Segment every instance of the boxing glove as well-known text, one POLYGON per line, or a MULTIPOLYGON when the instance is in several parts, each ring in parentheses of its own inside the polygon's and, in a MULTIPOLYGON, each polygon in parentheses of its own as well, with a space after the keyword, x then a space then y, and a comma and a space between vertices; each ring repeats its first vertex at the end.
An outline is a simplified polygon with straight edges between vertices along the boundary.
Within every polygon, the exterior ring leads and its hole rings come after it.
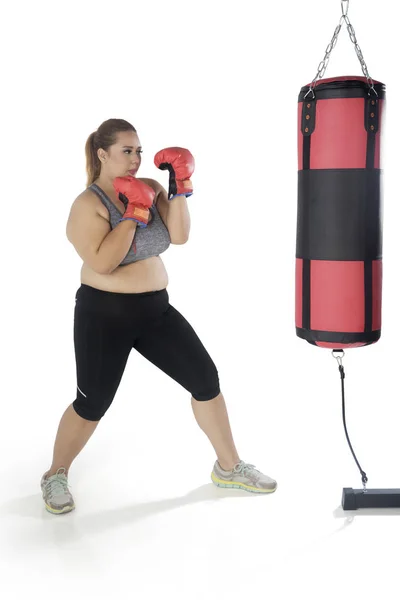
POLYGON ((118 196, 122 195, 121 199, 125 206, 125 211, 123 216, 119 222, 128 219, 136 221, 141 228, 146 227, 149 219, 149 208, 152 206, 155 195, 155 191, 148 185, 132 176, 118 177, 114 179, 113 186, 118 196))
POLYGON ((181 195, 188 197, 193 194, 193 186, 190 180, 195 168, 195 162, 193 156, 188 149, 177 147, 170 147, 160 151, 155 155, 154 162, 157 167, 162 170, 168 169, 170 177, 169 182, 168 199, 171 200, 175 197, 181 195))

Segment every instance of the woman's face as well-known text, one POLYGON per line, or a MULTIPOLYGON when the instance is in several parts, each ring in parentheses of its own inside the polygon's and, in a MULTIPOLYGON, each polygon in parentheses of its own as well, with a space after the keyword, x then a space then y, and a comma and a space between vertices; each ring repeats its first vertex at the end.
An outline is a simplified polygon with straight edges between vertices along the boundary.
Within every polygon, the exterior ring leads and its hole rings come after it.
POLYGON ((142 148, 137 133, 130 131, 126 132, 121 132, 117 134, 117 142, 110 147, 107 152, 101 149, 97 152, 102 163, 102 169, 109 177, 113 179, 117 177, 131 176, 135 176, 141 164, 141 156, 142 148))

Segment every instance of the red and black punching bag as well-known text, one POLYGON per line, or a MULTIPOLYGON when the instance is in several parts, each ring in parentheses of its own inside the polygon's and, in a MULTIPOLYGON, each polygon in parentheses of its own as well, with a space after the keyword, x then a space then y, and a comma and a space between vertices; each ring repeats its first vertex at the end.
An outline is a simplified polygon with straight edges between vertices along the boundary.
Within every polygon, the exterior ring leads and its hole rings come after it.
POLYGON ((374 80, 372 89, 365 77, 350 76, 318 80, 311 95, 309 85, 302 87, 298 99, 298 193, 296 259, 296 334, 310 343, 321 347, 339 349, 368 345, 379 341, 381 330, 382 269, 382 230, 380 149, 385 85, 374 80))

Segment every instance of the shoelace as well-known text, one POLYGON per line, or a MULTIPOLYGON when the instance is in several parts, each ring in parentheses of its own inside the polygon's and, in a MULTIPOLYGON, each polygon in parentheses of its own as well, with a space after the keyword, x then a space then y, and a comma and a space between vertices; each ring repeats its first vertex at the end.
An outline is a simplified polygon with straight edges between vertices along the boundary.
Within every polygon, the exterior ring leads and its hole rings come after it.
POLYGON ((65 475, 54 475, 54 479, 50 478, 45 487, 46 489, 46 493, 48 494, 50 499, 59 494, 68 492, 68 481, 65 475))
POLYGON ((235 466, 233 470, 236 473, 243 473, 244 476, 248 470, 249 471, 253 470, 260 474, 261 472, 255 468, 255 465, 241 461, 241 462, 236 465, 235 466))

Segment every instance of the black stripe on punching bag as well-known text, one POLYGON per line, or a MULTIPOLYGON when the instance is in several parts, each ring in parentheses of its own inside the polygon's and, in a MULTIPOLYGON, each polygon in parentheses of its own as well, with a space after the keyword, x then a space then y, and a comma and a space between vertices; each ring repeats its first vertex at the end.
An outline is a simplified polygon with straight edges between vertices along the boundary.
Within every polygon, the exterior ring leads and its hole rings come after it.
POLYGON ((364 332, 372 332, 372 314, 373 310, 372 299, 373 290, 372 281, 372 260, 364 261, 364 284, 365 306, 365 319, 364 332))
MULTIPOLYGON (((310 100, 305 99, 303 102, 302 113, 302 118, 301 129, 303 137, 303 170, 310 170, 311 135, 315 128, 316 101, 314 96, 314 99, 310 100)), ((303 259, 302 284, 302 327, 306 329, 311 329, 310 319, 311 305, 310 307, 311 286, 310 273, 311 263, 309 259, 303 259)))
POLYGON ((302 114, 301 130, 303 137, 303 170, 311 169, 310 167, 311 136, 315 129, 316 99, 308 100, 306 99, 303 101, 302 114))
POLYGON ((302 284, 302 327, 305 329, 310 329, 310 314, 311 310, 310 303, 311 288, 310 273, 311 261, 307 259, 303 259, 302 284))
POLYGON ((310 169, 310 162, 311 140, 311 136, 303 136, 303 170, 307 170, 310 169))
POLYGON ((305 340, 309 343, 315 345, 322 342, 328 343, 345 344, 349 344, 362 343, 366 345, 374 343, 380 339, 381 331, 377 330, 366 333, 364 332, 339 332, 315 330, 306 330, 296 327, 296 332, 297 336, 305 340))
MULTIPOLYGON (((379 129, 379 99, 375 96, 368 96, 365 100, 365 128, 367 132, 366 170, 374 170, 375 154, 376 134, 379 129)), ((365 304, 365 321, 364 332, 372 332, 373 297, 373 288, 372 261, 368 260, 364 262, 364 282, 365 304)))
POLYGON ((375 136, 372 132, 368 132, 367 141, 367 146, 366 167, 368 169, 372 169, 374 168, 375 146, 375 136))
POLYGON ((379 169, 312 169, 298 172, 298 195, 296 257, 305 260, 352 261, 374 261, 382 258, 382 223, 380 201, 380 181, 381 173, 379 169))
MULTIPOLYGON (((354 80, 339 80, 325 83, 318 83, 313 89, 313 95, 317 100, 353 98, 365 98, 369 91, 369 86, 366 81, 354 80)), ((375 82, 374 87, 376 94, 374 92, 372 98, 376 97, 379 99, 384 100, 386 95, 385 84, 375 82)), ((302 102, 306 94, 309 92, 310 86, 308 85, 302 87, 298 97, 298 102, 302 102)))

